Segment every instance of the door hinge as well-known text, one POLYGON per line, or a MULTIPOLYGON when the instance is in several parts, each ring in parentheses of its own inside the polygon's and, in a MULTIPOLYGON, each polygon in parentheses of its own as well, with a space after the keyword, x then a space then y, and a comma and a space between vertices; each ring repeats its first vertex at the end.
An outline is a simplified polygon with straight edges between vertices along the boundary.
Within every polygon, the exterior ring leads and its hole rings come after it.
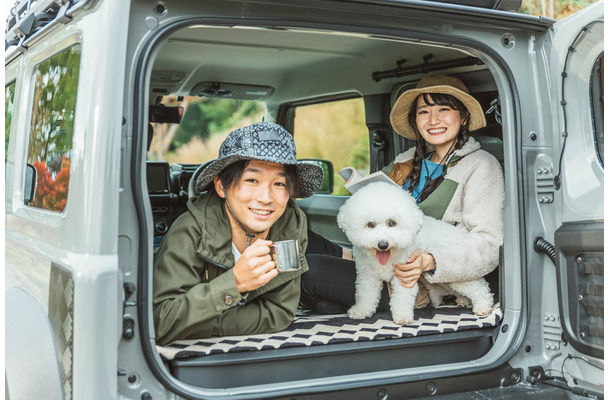
POLYGON ((551 166, 539 166, 536 170, 536 181, 537 199, 539 203, 544 204, 553 203, 554 199, 554 178, 551 166))
POLYGON ((129 299, 136 291, 136 284, 129 282, 123 284, 124 290, 123 315, 123 319, 122 338, 125 340, 130 340, 134 338, 135 332, 135 321, 133 317, 125 312, 126 307, 134 306, 138 305, 136 301, 129 301, 129 299))

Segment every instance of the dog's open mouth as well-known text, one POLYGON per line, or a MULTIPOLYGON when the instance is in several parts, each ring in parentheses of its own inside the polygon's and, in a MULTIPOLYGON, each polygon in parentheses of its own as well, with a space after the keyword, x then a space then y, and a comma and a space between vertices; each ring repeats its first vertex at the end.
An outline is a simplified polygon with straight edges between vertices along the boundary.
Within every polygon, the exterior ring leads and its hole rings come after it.
POLYGON ((376 257, 380 264, 382 265, 386 265, 391 255, 391 251, 389 250, 383 251, 377 250, 376 253, 376 257))

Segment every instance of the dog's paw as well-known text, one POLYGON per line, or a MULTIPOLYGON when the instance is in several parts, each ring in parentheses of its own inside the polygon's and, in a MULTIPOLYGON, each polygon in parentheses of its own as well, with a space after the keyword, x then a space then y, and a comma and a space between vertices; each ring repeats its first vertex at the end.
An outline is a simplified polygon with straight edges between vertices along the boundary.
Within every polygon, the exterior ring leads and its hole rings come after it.
POLYGON ((473 313, 480 316, 488 315, 492 310, 493 306, 493 301, 479 300, 480 301, 475 301, 473 305, 473 313))
POLYGON ((436 308, 436 307, 440 306, 443 302, 444 298, 442 295, 430 292, 429 296, 431 305, 436 308))
POLYGON ((492 310, 492 308, 487 306, 478 306, 480 307, 475 306, 473 307, 473 311, 476 315, 481 316, 489 315, 492 310))
POLYGON ((414 314, 412 313, 405 312, 403 313, 392 313, 393 322, 397 324, 398 325, 406 325, 412 323, 414 320, 414 314))
POLYGON ((471 300, 464 296, 457 296, 456 299, 456 303, 458 307, 470 307, 471 305, 471 300))
POLYGON ((374 313, 374 309, 372 312, 368 309, 367 308, 357 304, 353 306, 347 311, 349 318, 354 319, 362 319, 371 317, 374 313))
POLYGON ((414 319, 413 315, 413 311, 412 309, 408 309, 406 310, 392 311, 392 319, 396 325, 406 325, 411 323, 414 319))

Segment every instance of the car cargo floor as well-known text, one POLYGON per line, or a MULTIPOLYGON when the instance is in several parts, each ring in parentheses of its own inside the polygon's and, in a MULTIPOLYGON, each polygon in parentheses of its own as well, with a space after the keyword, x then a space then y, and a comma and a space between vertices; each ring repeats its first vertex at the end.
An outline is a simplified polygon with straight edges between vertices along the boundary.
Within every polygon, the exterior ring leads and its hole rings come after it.
POLYGON ((461 308, 454 305, 442 305, 436 308, 430 306, 415 311, 415 320, 412 324, 401 326, 394 324, 389 312, 377 313, 370 318, 362 320, 349 319, 346 314, 322 315, 300 310, 292 324, 286 330, 275 333, 244 336, 231 336, 192 340, 180 340, 165 346, 156 346, 164 361, 180 360, 211 355, 264 350, 317 346, 344 343, 381 341, 390 339, 405 338, 498 326, 502 318, 502 310, 497 303, 491 313, 484 316, 475 316, 470 308, 461 308))

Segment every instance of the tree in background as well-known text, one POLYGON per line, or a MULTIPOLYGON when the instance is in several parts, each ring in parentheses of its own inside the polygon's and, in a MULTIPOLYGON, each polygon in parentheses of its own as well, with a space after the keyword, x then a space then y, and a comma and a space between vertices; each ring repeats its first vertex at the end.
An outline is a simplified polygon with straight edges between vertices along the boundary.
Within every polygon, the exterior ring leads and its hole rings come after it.
POLYGON ((81 51, 78 44, 40 63, 36 68, 34 75, 34 84, 35 88, 31 121, 31 128, 27 162, 35 166, 37 170, 37 188, 35 198, 31 206, 60 212, 64 209, 67 199, 75 112, 81 51))
POLYGON ((178 124, 156 124, 155 132, 148 159, 165 160, 171 162, 200 162, 217 157, 218 146, 206 146, 211 142, 220 144, 229 132, 248 123, 262 120, 264 105, 256 101, 210 98, 165 96, 161 103, 169 107, 180 107, 184 108, 182 121, 178 124))
POLYGON ((332 162, 334 169, 334 187, 332 193, 337 194, 346 194, 350 193, 343 186, 345 182, 337 173, 343 167, 351 166, 357 169, 364 175, 369 174, 369 135, 365 117, 364 103, 362 98, 356 98, 302 106, 297 107, 294 122, 294 134, 297 151, 297 158, 311 158, 328 160, 332 162))
POLYGON ((598 0, 523 0, 522 4, 519 10, 522 13, 532 15, 540 15, 559 20, 564 18, 596 2, 598 0))
POLYGON ((15 81, 5 87, 5 159, 8 152, 9 137, 10 133, 10 128, 12 121, 12 117, 14 104, 15 88, 15 81))

